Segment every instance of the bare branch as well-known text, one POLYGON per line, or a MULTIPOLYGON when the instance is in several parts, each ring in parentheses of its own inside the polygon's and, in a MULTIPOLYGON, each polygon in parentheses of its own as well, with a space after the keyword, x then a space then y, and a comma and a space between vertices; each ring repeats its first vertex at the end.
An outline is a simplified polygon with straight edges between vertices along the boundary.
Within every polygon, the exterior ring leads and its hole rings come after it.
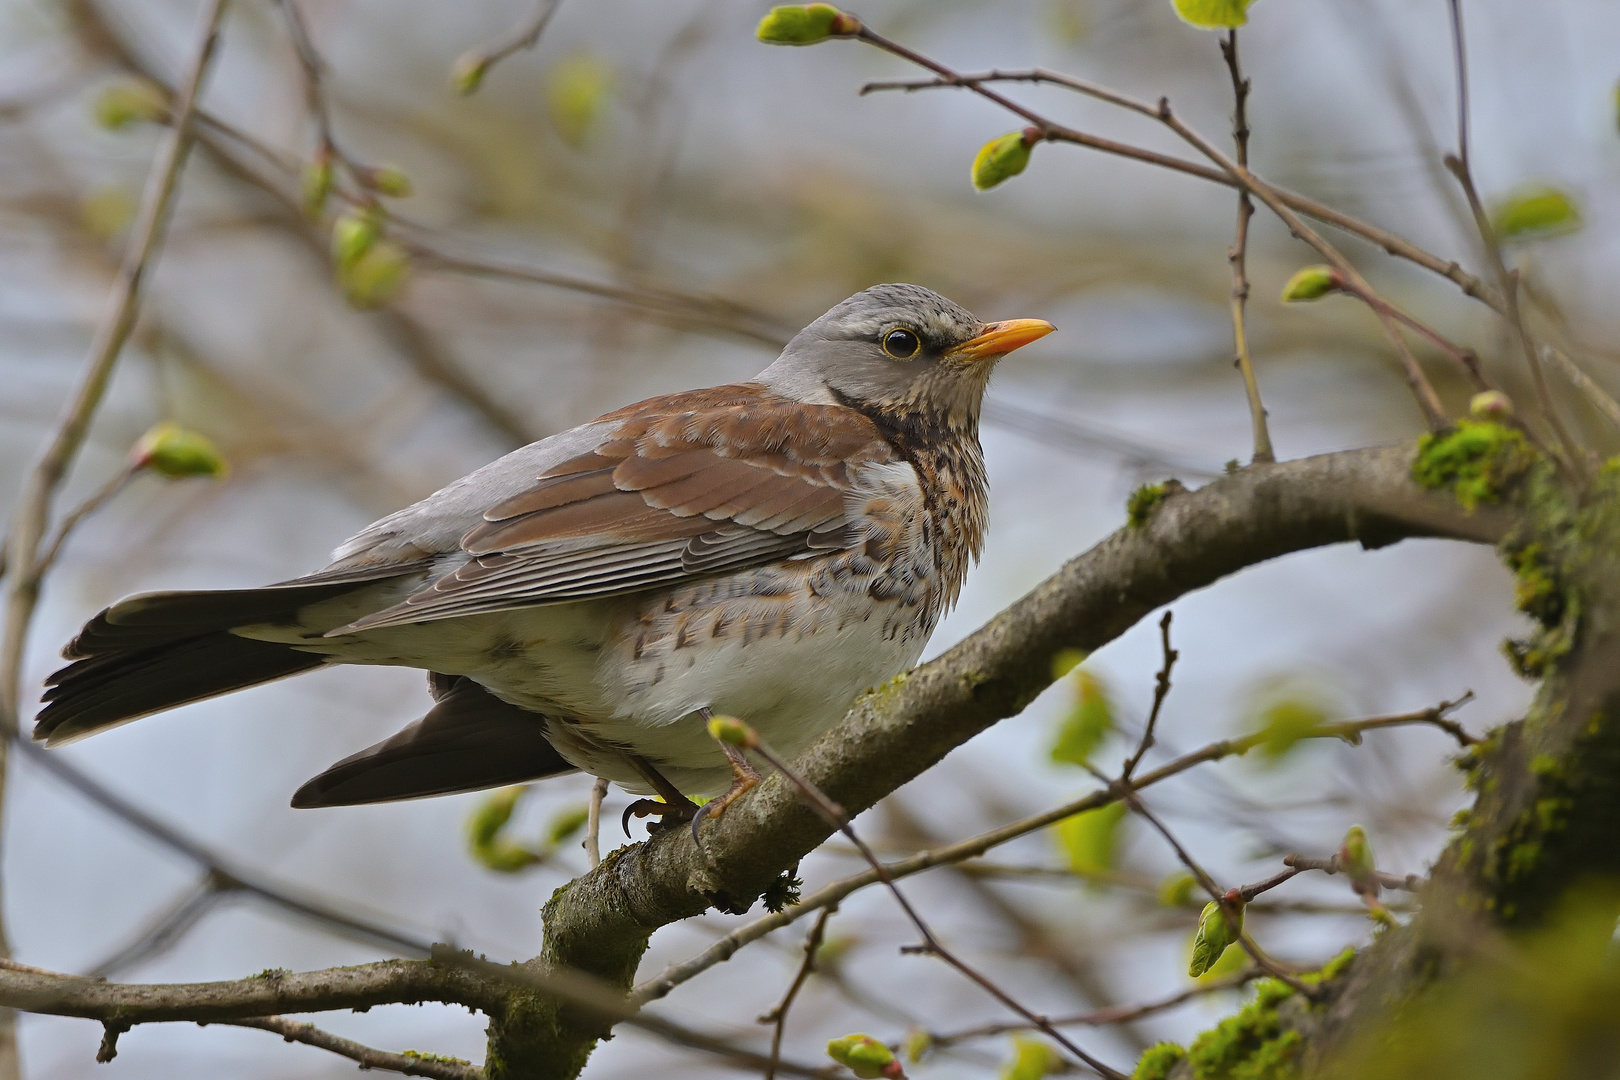
POLYGON ((439 1080, 482 1080, 485 1075, 482 1069, 462 1061, 408 1051, 401 1053, 382 1051, 319 1029, 312 1023, 295 1021, 279 1015, 257 1018, 225 1021, 221 1023, 241 1027, 254 1028, 278 1034, 287 1042, 296 1042, 326 1050, 357 1062, 362 1070, 377 1069, 439 1080))
MULTIPOLYGON (((861 39, 939 74, 938 78, 929 80, 870 83, 863 87, 861 93, 885 89, 966 88, 998 104, 1038 127, 1047 140, 1068 142, 1148 163, 1234 188, 1242 188, 1244 184, 1225 171, 1081 132, 1056 123, 986 88, 982 84, 1004 80, 1056 84, 1157 119, 1157 110, 1151 105, 1084 80, 1039 68, 962 74, 865 29, 861 39)), ((1479 278, 1463 270, 1455 260, 1446 260, 1425 250, 1400 235, 1371 224, 1295 192, 1272 186, 1279 199, 1292 209, 1367 240, 1393 256, 1403 258, 1455 282, 1465 294, 1500 312, 1506 312, 1505 301, 1479 278)))
POLYGON ((1170 676, 1175 663, 1179 657, 1179 652, 1171 647, 1170 640, 1171 612, 1167 610, 1160 622, 1161 645, 1163 658, 1162 666, 1155 679, 1154 696, 1149 716, 1137 749, 1124 763, 1121 773, 1121 780, 1129 781, 1148 750, 1154 745, 1156 727, 1163 704, 1171 687, 1170 676))
MULTIPOLYGON (((1254 212, 1252 201, 1247 190, 1239 190, 1235 239, 1228 256, 1233 279, 1231 305, 1237 365, 1243 378, 1250 409, 1254 443, 1253 461, 1268 462, 1275 460, 1264 407, 1260 397, 1245 326, 1245 310, 1250 288, 1246 273, 1246 255, 1249 224, 1254 212)), ((1251 87, 1250 80, 1243 76, 1238 54, 1238 31, 1234 28, 1221 40, 1220 47, 1231 77, 1234 94, 1233 132, 1237 164, 1247 167, 1250 130, 1247 117, 1247 101, 1251 87)))
MULTIPOLYGON (((876 872, 869 870, 830 883, 784 911, 764 916, 726 935, 692 958, 674 965, 634 988, 628 999, 641 1004, 662 997, 682 983, 736 954, 741 948, 821 908, 838 903, 855 892, 881 881, 876 872)), ((993 848, 1049 826, 1065 818, 1114 803, 1122 798, 1116 785, 1095 791, 1077 800, 950 845, 932 849, 884 865, 894 881, 937 867, 978 857, 993 848)), ((1303 734, 1301 738, 1331 738, 1355 743, 1365 731, 1412 725, 1432 725, 1452 736, 1464 747, 1478 741, 1447 715, 1472 697, 1471 692, 1454 701, 1443 702, 1431 708, 1405 714, 1328 724, 1303 734)), ((1258 733, 1244 737, 1217 741, 1131 780, 1127 786, 1132 792, 1142 790, 1202 764, 1244 754, 1265 742, 1266 735, 1258 733)))
POLYGON ((815 968, 817 954, 823 941, 827 922, 838 908, 834 905, 821 910, 803 945, 803 959, 781 1002, 768 1013, 760 1017, 760 1022, 774 1024, 769 1059, 764 1075, 764 1080, 774 1080, 780 1058, 781 1045, 785 1031, 786 1019, 799 992, 815 968))

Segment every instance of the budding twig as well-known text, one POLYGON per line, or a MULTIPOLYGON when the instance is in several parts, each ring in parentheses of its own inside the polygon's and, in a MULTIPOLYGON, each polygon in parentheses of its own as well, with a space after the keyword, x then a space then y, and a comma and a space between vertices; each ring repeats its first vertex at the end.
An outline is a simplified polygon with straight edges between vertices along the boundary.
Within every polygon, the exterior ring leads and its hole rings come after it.
POLYGON ((1048 1020, 1025 1007, 994 981, 958 957, 943 944, 898 888, 891 873, 854 830, 842 808, 807 778, 799 774, 763 742, 752 729, 736 720, 723 718, 711 721, 711 730, 726 741, 755 753, 785 777, 813 809, 857 847, 878 881, 882 882, 924 941, 919 950, 938 957, 967 977, 1008 1008, 1023 1017, 1099 1074, 1112 1080, 1127 1080, 1126 1076, 1091 1055, 1054 1027, 1048 1020))

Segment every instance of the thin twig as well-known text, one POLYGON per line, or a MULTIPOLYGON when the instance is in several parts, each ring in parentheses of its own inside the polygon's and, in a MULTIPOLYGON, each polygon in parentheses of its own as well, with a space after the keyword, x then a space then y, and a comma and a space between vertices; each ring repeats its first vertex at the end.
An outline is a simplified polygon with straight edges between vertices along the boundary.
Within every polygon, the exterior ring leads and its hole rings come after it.
MULTIPOLYGON (((1212 994, 1240 988, 1265 973, 1259 968, 1251 967, 1238 973, 1185 989, 1167 997, 1151 1002, 1125 1006, 1116 1006, 1071 1016, 1052 1017, 1049 1022, 1058 1026, 1107 1026, 1128 1022, 1174 1009, 1190 1001, 1212 994)), ((1004 1022, 986 1024, 949 1033, 930 1034, 929 1045, 936 1048, 944 1048, 960 1042, 1017 1032, 1031 1030, 1031 1024, 1004 1022)))
MULTIPOLYGON (((1337 854, 1326 858, 1314 858, 1291 854, 1284 858, 1284 864, 1296 872, 1319 870, 1331 875, 1346 871, 1337 854)), ((1422 888, 1423 880, 1419 875, 1411 874, 1402 876, 1375 870, 1370 876, 1379 887, 1411 892, 1416 892, 1422 888)))
POLYGON ((1008 1008, 1022 1016, 1099 1074, 1112 1080, 1126 1080, 1125 1075, 1098 1060, 1061 1033, 1045 1019, 1022 1005, 994 981, 959 958, 942 943, 898 888, 892 875, 854 830, 842 808, 825 795, 816 785, 792 769, 787 762, 754 735, 747 746, 791 782, 806 802, 859 849, 871 868, 922 937, 925 951, 943 960, 1008 1008))
MULTIPOLYGON (((0 665, 0 807, 3 811, 9 747, 19 725, 21 678, 27 638, 38 603, 43 577, 39 547, 46 533, 55 495, 80 450, 95 412, 102 399, 123 346, 135 324, 146 271, 159 250, 183 167, 192 144, 192 121, 200 90, 214 56, 227 0, 210 0, 201 13, 197 46, 183 83, 173 122, 160 142, 107 307, 91 344, 85 368, 40 457, 25 478, 7 530, 6 581, 0 665)), ((0 1078, 19 1075, 13 1012, 0 1009, 0 1078)), ((0 959, 10 957, 10 945, 0 912, 0 959)))
POLYGON ((534 48, 560 4, 560 0, 536 0, 534 7, 527 16, 494 42, 467 52, 455 64, 457 79, 466 93, 476 89, 492 66, 516 52, 534 48))
POLYGON ((1563 352, 1549 345, 1542 344, 1539 350, 1544 361, 1553 365, 1578 389, 1582 392, 1604 417, 1620 428, 1620 404, 1570 358, 1563 352))
POLYGON ((128 462, 99 489, 63 518, 58 527, 55 535, 35 564, 35 574, 43 577, 55 563, 70 535, 81 522, 108 502, 142 471, 143 465, 137 462, 128 462))
POLYGON ((608 789, 609 783, 606 778, 598 777, 593 782, 588 807, 586 833, 582 845, 586 852, 590 868, 595 869, 600 863, 600 829, 602 805, 608 789))
POLYGON ((1148 750, 1154 745, 1156 727, 1163 704, 1171 687, 1170 676, 1179 654, 1170 644, 1170 631, 1172 612, 1167 610, 1160 622, 1160 629, 1163 663, 1156 676, 1153 702, 1145 728, 1137 749, 1122 767, 1121 776, 1122 781, 1129 781, 1148 750))
POLYGON ((784 1035, 787 1016, 800 990, 815 969, 817 954, 823 941, 827 922, 837 909, 837 905, 822 909, 805 940, 803 948, 803 958, 792 981, 781 1002, 770 1012, 760 1017, 760 1022, 774 1024, 768 1065, 764 1073, 764 1080, 775 1080, 784 1035))
MULTIPOLYGON (((1234 242, 1227 253, 1232 275, 1231 309, 1237 365, 1244 381, 1253 427, 1253 461, 1259 463, 1275 462, 1275 456, 1269 433, 1266 411, 1261 400, 1245 327, 1245 310, 1250 288, 1246 273, 1246 251, 1249 226, 1254 210, 1249 191, 1240 189, 1234 242)), ((1233 131, 1236 160, 1240 165, 1247 166, 1250 133, 1246 107, 1251 85, 1250 80, 1243 76, 1238 55, 1238 32, 1234 27, 1219 43, 1231 77, 1234 95, 1233 131)))
POLYGON ((222 1025, 259 1029, 279 1035, 286 1041, 300 1043, 322 1049, 357 1062, 361 1070, 377 1069, 439 1080, 483 1080, 485 1073, 483 1069, 460 1060, 409 1051, 398 1053, 379 1050, 325 1031, 308 1022, 301 1022, 280 1015, 246 1019, 219 1021, 222 1025))
POLYGON ((1127 791, 1124 796, 1131 809, 1155 828, 1173 849, 1179 859, 1219 907, 1240 946, 1248 953, 1255 964, 1309 999, 1315 1000, 1320 991, 1302 981, 1263 952, 1242 928, 1239 913, 1233 910, 1226 901, 1227 894, 1197 862, 1156 815, 1149 811, 1134 792, 1127 791))
MULTIPOLYGON (((1067 142, 1148 163, 1236 189, 1245 185, 1223 170, 1081 132, 1057 123, 982 86, 986 82, 1015 81, 1055 84, 1157 118, 1154 108, 1117 92, 1073 77, 1041 69, 962 74, 865 29, 859 38, 940 75, 935 79, 867 83, 860 93, 889 89, 915 90, 944 87, 963 87, 992 101, 1037 126, 1046 140, 1067 142)), ((1457 284, 1465 294, 1503 313, 1506 303, 1483 280, 1463 270, 1455 260, 1444 260, 1401 236, 1292 191, 1272 186, 1272 190, 1290 208, 1367 240, 1393 256, 1404 258, 1457 284)))
MULTIPOLYGON (((634 988, 628 998, 639 1005, 663 997, 679 985, 736 954, 744 946, 883 879, 875 870, 870 869, 832 882, 802 899, 798 905, 760 918, 723 936, 697 955, 672 965, 634 988)), ((1101 808, 1122 799, 1119 787, 1109 786, 1042 813, 1030 816, 953 844, 928 850, 883 865, 890 879, 897 880, 938 867, 977 857, 986 851, 1080 813, 1101 808)), ((1364 731, 1412 725, 1434 726, 1453 737, 1464 748, 1479 741, 1447 715, 1473 697, 1471 690, 1456 700, 1411 713, 1326 724, 1303 734, 1301 738, 1331 738, 1357 743, 1364 731)), ((1246 736, 1216 741, 1132 779, 1125 787, 1136 792, 1203 764, 1243 754, 1263 744, 1269 736, 1257 733, 1246 736)))
POLYGON ((1469 99, 1466 49, 1460 0, 1448 0, 1457 84, 1458 151, 1443 160, 1461 186, 1504 301, 1502 313, 1530 371, 1540 413, 1552 430, 1561 450, 1551 455, 1567 473, 1573 475, 1580 457, 1579 448, 1560 418, 1548 386, 1540 354, 1534 346, 1524 321, 1520 304, 1517 272, 1509 270, 1498 238, 1480 199, 1471 171, 1469 139, 1469 99))
POLYGON ((140 832, 184 856, 216 876, 221 888, 228 887, 259 898, 285 911, 347 937, 421 957, 431 952, 432 944, 409 933, 344 911, 332 902, 316 896, 302 895, 253 872, 238 868, 200 842, 157 820, 77 769, 61 756, 14 734, 12 746, 23 756, 140 832))

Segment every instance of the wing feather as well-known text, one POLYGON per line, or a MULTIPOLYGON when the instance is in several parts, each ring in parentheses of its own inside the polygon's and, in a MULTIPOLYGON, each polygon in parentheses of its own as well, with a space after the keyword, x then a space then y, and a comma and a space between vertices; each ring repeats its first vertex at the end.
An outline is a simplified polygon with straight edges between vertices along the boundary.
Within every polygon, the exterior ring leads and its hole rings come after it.
POLYGON ((807 405, 746 384, 719 395, 709 390, 657 399, 603 418, 603 440, 592 449, 546 470, 528 489, 495 505, 461 540, 468 561, 421 588, 404 601, 331 632, 335 635, 378 627, 639 591, 693 576, 723 573, 786 558, 802 558, 852 543, 860 533, 849 503, 864 466, 907 467, 866 416, 840 405, 807 405))

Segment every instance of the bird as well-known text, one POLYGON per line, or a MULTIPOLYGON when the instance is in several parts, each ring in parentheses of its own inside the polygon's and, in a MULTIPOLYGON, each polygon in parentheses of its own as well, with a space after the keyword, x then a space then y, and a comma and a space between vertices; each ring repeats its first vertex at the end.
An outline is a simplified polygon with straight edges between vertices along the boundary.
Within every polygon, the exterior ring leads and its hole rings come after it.
POLYGON ((68 664, 49 677, 32 737, 54 747, 163 710, 338 663, 425 668, 433 707, 395 735, 338 762, 296 790, 291 805, 306 808, 364 804, 508 786, 582 769, 639 796, 634 813, 698 822, 694 798, 730 801, 758 779, 739 752, 710 738, 707 721, 718 714, 745 719, 778 754, 794 756, 834 726, 861 693, 911 668, 984 547, 989 489, 977 423, 989 378, 1000 357, 1053 331, 1044 319, 984 322, 943 296, 915 284, 879 284, 848 298, 805 327, 753 380, 651 397, 514 451, 369 526, 339 546, 325 569, 261 588, 135 594, 96 614, 62 652, 68 664))

